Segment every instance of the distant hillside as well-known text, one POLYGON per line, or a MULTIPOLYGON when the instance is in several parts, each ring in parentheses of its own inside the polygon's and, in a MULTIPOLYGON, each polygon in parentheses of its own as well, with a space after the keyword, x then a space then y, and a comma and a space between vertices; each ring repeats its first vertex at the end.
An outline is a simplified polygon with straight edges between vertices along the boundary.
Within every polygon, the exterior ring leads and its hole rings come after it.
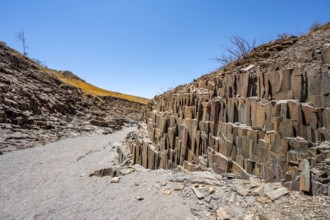
POLYGON ((48 73, 60 80, 66 83, 81 89, 85 92, 93 95, 102 96, 109 96, 122 99, 139 103, 143 104, 147 104, 149 101, 149 99, 144 98, 136 96, 124 94, 122 93, 106 90, 95 86, 91 84, 86 82, 75 75, 72 72, 68 71, 57 71, 45 68, 43 69, 48 73))
POLYGON ((142 98, 103 90, 83 81, 69 71, 61 72, 42 67, 32 60, 9 47, 4 43, 0 41, 0 154, 11 151, 35 146, 37 144, 50 142, 64 137, 75 136, 82 133, 89 132, 110 133, 121 128, 125 123, 132 123, 141 119, 143 110, 146 106, 147 100, 142 98))

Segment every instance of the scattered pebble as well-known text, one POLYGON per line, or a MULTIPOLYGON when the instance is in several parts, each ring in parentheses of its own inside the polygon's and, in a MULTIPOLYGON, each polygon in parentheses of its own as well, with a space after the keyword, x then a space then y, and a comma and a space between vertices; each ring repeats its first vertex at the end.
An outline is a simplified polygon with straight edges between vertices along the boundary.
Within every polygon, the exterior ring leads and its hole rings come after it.
POLYGON ((219 220, 228 220, 229 218, 229 217, 225 210, 221 207, 219 207, 216 212, 217 212, 217 216, 221 219, 219 220))
POLYGON ((139 201, 140 201, 144 200, 144 197, 139 196, 135 196, 135 199, 139 201))
POLYGON ((163 192, 163 194, 167 195, 171 195, 172 191, 171 189, 165 189, 163 192))
POLYGON ((111 179, 111 183, 119 183, 120 177, 114 177, 111 179))
POLYGON ((180 183, 176 183, 175 185, 174 183, 174 191, 180 191, 184 189, 184 185, 180 183))
POLYGON ((208 193, 211 194, 215 193, 215 188, 212 186, 208 188, 208 193))

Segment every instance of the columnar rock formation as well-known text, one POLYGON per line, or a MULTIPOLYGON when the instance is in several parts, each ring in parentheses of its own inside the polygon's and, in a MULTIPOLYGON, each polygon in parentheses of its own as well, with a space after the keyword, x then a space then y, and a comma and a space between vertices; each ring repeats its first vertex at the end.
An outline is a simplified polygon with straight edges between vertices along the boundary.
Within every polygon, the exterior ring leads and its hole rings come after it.
POLYGON ((304 36, 284 38, 256 48, 251 54, 212 73, 204 76, 187 85, 183 85, 154 98, 151 102, 145 116, 145 125, 141 125, 137 134, 128 140, 128 145, 133 155, 133 161, 151 169, 163 168, 169 169, 180 165, 191 171, 203 169, 209 167, 219 173, 233 173, 240 178, 247 178, 252 174, 268 181, 280 181, 288 188, 311 194, 330 195, 329 179, 330 173, 330 97, 330 23, 304 36))

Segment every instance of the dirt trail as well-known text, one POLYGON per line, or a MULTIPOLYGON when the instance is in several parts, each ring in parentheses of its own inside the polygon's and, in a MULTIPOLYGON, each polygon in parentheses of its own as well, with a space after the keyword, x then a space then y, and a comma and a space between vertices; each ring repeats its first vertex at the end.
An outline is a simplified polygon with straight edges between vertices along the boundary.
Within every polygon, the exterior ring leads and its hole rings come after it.
POLYGON ((111 183, 111 177, 89 177, 89 174, 97 170, 118 165, 117 160, 117 148, 128 133, 136 128, 130 127, 109 135, 96 134, 63 140, 42 146, 0 155, 0 219, 121 219, 153 219, 210 219, 226 215, 231 219, 329 219, 330 213, 330 197, 312 196, 301 195, 297 192, 290 192, 272 201, 264 193, 280 188, 280 183, 265 184, 234 179, 211 172, 190 172, 175 170, 148 170, 138 165, 127 165, 127 169, 133 172, 120 177, 119 183, 111 183), (138 201, 135 197, 142 197, 143 201, 138 201), (263 184, 258 187, 252 187, 259 184, 263 184))
POLYGON ((122 177, 119 183, 110 184, 111 177, 89 177, 89 174, 98 169, 106 168, 115 163, 117 154, 116 147, 124 138, 126 134, 136 128, 125 128, 121 131, 108 135, 93 135, 63 140, 38 147, 9 153, 0 156, 0 213, 1 219, 185 219, 192 215, 188 207, 184 206, 181 196, 159 196, 157 192, 153 193, 152 184, 158 180, 166 179, 170 172, 164 171, 151 172, 143 169, 139 172, 122 177), (138 195, 145 197, 144 201, 137 201, 134 197, 138 195))

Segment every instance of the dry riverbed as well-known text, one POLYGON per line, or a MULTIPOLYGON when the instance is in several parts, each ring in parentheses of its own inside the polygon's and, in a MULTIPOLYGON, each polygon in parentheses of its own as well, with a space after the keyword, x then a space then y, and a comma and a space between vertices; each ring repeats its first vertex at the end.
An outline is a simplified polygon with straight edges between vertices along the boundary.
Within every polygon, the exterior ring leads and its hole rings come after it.
POLYGON ((8 153, 0 156, 0 213, 1 219, 196 219, 210 219, 214 217, 237 219, 324 219, 330 218, 330 200, 326 197, 309 197, 290 192, 273 200, 266 195, 266 190, 274 191, 280 188, 280 184, 264 184, 255 179, 251 182, 228 178, 211 172, 201 172, 189 173, 182 171, 175 171, 161 170, 151 171, 136 165, 127 167, 133 172, 126 175, 121 176, 118 183, 111 183, 111 176, 102 177, 88 176, 96 170, 118 165, 117 156, 117 148, 124 139, 127 133, 136 128, 124 128, 123 130, 107 135, 96 134, 62 140, 42 146, 8 153))

